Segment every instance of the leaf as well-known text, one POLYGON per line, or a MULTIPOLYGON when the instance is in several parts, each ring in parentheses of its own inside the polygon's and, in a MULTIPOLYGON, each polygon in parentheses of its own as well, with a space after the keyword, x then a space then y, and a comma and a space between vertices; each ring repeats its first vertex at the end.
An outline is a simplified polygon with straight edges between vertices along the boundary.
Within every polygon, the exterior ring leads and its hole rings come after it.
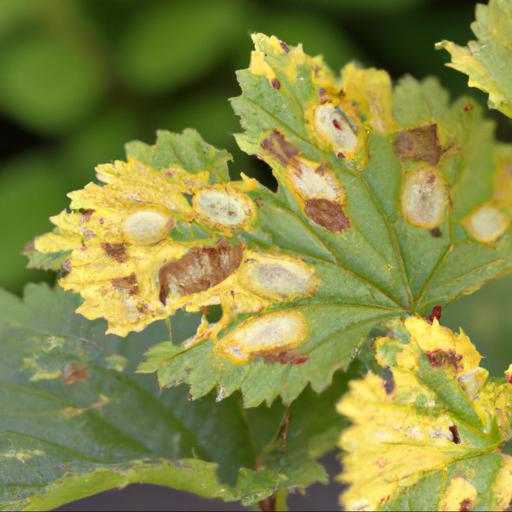
POLYGON ((512 458, 503 452, 504 443, 511 438, 512 403, 511 366, 505 374, 509 381, 489 379, 487 371, 479 366, 481 357, 464 333, 455 334, 435 321, 431 324, 418 317, 409 317, 404 323, 391 326, 388 337, 376 339, 376 360, 388 373, 382 376, 370 372, 364 379, 351 382, 349 390, 338 405, 338 411, 353 423, 342 433, 340 445, 346 452, 343 458, 344 472, 341 479, 351 485, 342 496, 342 505, 348 510, 508 510, 512 497, 512 458))
POLYGON ((157 371, 162 387, 188 382, 194 399, 206 395, 215 387, 221 399, 241 388, 246 407, 270 402, 279 395, 290 404, 310 382, 316 392, 327 388, 336 369, 346 369, 371 330, 384 320, 413 313, 426 314, 436 304, 444 305, 511 270, 511 148, 494 144, 492 123, 482 120, 480 110, 463 99, 450 105, 446 94, 433 79, 420 83, 406 77, 393 91, 389 76, 383 71, 346 66, 338 80, 321 61, 275 39, 256 34, 250 69, 238 72, 243 94, 232 102, 246 132, 236 137, 241 149, 269 163, 280 186, 275 194, 248 177, 228 182, 228 154, 206 144, 193 130, 180 135, 160 132, 155 146, 132 142, 128 147, 128 161, 98 166, 97 175, 103 186, 93 184, 70 194, 72 211, 52 218, 58 230, 37 239, 34 248, 43 253, 72 250, 68 266, 71 270, 59 283, 66 289, 79 292, 85 300, 78 311, 89 318, 106 317, 111 333, 123 335, 180 310, 204 313, 196 335, 179 346, 168 341, 152 347, 140 371, 157 371), (212 320, 213 309, 220 306, 219 321, 212 320))
MULTIPOLYGON (((0 342, 3 357, 0 362, 0 461, 0 510, 46 510, 109 489, 123 487, 131 483, 150 483, 169 486, 207 497, 254 503, 281 489, 307 486, 316 481, 326 481, 325 471, 314 459, 332 448, 344 420, 335 414, 335 399, 345 381, 337 379, 337 388, 319 397, 309 391, 296 401, 290 415, 280 404, 247 412, 240 407, 239 396, 217 403, 210 397, 190 403, 184 390, 158 391, 152 379, 135 375, 133 370, 143 351, 153 342, 166 337, 166 327, 162 322, 154 324, 142 334, 131 335, 125 339, 103 335, 104 323, 88 321, 73 313, 79 301, 74 295, 42 285, 28 285, 23 301, 0 290, 0 342)), ((183 332, 187 323, 178 321, 183 332)))
POLYGON ((448 41, 443 41, 437 44, 435 48, 448 50, 453 60, 447 65, 469 76, 468 85, 482 90, 489 95, 489 106, 502 112, 512 119, 512 53, 511 49, 512 41, 512 5, 510 0, 490 0, 488 5, 476 4, 476 21, 470 26, 477 39, 468 43, 467 47, 462 47, 448 41))

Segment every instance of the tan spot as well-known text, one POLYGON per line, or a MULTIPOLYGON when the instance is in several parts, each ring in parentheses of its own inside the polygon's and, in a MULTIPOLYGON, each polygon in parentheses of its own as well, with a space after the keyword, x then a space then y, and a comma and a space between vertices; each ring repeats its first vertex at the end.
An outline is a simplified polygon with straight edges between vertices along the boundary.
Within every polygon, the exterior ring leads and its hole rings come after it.
POLYGON ((245 260, 241 268, 240 276, 243 286, 249 289, 259 295, 273 299, 290 299, 310 292, 314 285, 313 278, 314 270, 301 261, 285 257, 277 257, 266 255, 255 255, 245 260))
POLYGON ((221 187, 211 187, 200 191, 193 197, 193 206, 195 211, 199 214, 200 218, 210 224, 234 227, 242 225, 249 221, 253 214, 253 208, 252 201, 244 195, 234 190, 221 187))
POLYGON ((454 477, 450 482, 440 503, 440 511, 460 511, 462 512, 471 510, 471 507, 477 495, 477 491, 473 485, 463 477, 454 477))
POLYGON ((243 322, 233 331, 219 341, 216 348, 220 353, 235 363, 243 363, 255 356, 282 352, 296 347, 306 339, 307 333, 307 324, 303 315, 297 311, 288 311, 271 313, 258 317, 249 319, 243 322))
POLYGON ((138 211, 130 215, 125 221, 123 225, 123 231, 130 242, 136 245, 153 245, 166 238, 170 229, 174 226, 174 222, 169 213, 162 210, 149 210, 138 211))
POLYGON ((285 138, 278 130, 274 130, 271 135, 267 136, 261 143, 261 147, 275 159, 285 166, 299 154, 299 150, 285 139, 285 138))
POLYGON ((499 209, 491 204, 484 204, 473 212, 463 223, 473 237, 480 242, 489 243, 496 241, 499 237, 503 235, 510 225, 510 219, 499 209))
POLYGON ((448 193, 448 189, 444 180, 434 168, 425 168, 412 172, 408 173, 404 176, 402 185, 401 200, 403 214, 410 223, 417 226, 427 228, 435 228, 443 222, 447 208, 449 198, 448 193))
POLYGON ((294 161, 288 168, 288 174, 292 183, 298 194, 305 198, 322 198, 343 203, 345 196, 343 188, 337 181, 331 171, 328 169, 326 164, 322 164, 316 167, 314 163, 301 158, 294 161))
POLYGON ((315 198, 313 199, 307 199, 304 203, 306 215, 317 224, 327 229, 332 232, 341 232, 349 228, 350 228, 350 220, 345 214, 341 205, 335 202, 320 198, 315 198))
POLYGON ((437 165, 440 159, 442 152, 437 133, 437 125, 433 124, 399 132, 396 136, 394 142, 394 151, 396 155, 402 159, 412 159, 426 162, 432 165, 437 165))
POLYGON ((206 290, 220 283, 238 269, 242 260, 243 250, 238 246, 230 246, 226 240, 222 239, 215 247, 195 249, 186 254, 178 260, 171 261, 162 266, 159 272, 160 290, 159 299, 164 305, 170 292, 184 295, 188 295, 206 290))
POLYGON ((326 103, 317 107, 314 112, 314 127, 321 137, 329 143, 333 148, 335 153, 349 153, 354 151, 358 145, 358 138, 355 129, 341 109, 330 103, 326 103))

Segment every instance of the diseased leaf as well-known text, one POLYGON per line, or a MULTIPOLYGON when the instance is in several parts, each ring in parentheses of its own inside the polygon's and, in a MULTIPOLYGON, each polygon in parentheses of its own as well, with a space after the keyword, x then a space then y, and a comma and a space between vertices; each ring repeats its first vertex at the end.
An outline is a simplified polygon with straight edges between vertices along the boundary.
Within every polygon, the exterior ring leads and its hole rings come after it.
MULTIPOLYGON (((142 334, 133 334, 124 339, 104 335, 104 322, 90 322, 73 313, 79 298, 61 290, 31 285, 26 290, 24 301, 0 290, 0 343, 2 350, 0 365, 0 510, 49 510, 64 504, 108 489, 122 487, 132 483, 150 483, 169 486, 207 497, 254 503, 281 489, 307 486, 316 481, 326 481, 325 471, 314 459, 332 448, 344 420, 335 413, 335 399, 344 383, 338 378, 337 387, 318 397, 308 390, 295 403, 290 412, 277 402, 273 407, 244 411, 237 396, 216 404, 212 396, 190 403, 184 390, 158 391, 153 379, 132 373, 143 351, 153 343, 168 336, 163 322, 153 324, 142 334)), ((177 318, 176 323, 183 333, 187 328, 187 319, 177 318)))
POLYGON ((465 48, 448 41, 443 41, 437 44, 435 48, 447 50, 451 55, 452 61, 447 65, 469 76, 468 85, 482 90, 489 95, 489 106, 502 112, 512 119, 512 2, 508 0, 490 0, 488 5, 476 4, 476 20, 470 27, 477 38, 476 42, 471 40, 465 48))
POLYGON ((506 379, 489 379, 487 371, 479 366, 481 357, 463 331, 457 335, 434 320, 432 324, 418 317, 410 317, 403 322, 391 324, 388 336, 376 340, 376 359, 385 374, 370 373, 362 380, 352 381, 348 391, 337 407, 353 424, 342 433, 340 445, 346 452, 343 458, 343 481, 351 485, 342 496, 342 503, 346 510, 509 510, 512 499, 512 458, 503 452, 502 447, 512 437, 512 367, 505 373, 506 379))
POLYGON ((35 240, 35 249, 43 254, 72 250, 66 265, 69 272, 59 283, 66 289, 80 293, 85 300, 77 311, 89 318, 107 318, 110 332, 123 336, 182 310, 204 313, 196 334, 180 346, 169 342, 151 347, 141 372, 157 371, 162 387, 189 382, 193 399, 204 396, 216 387, 220 399, 242 388, 246 407, 271 402, 279 394, 288 404, 310 383, 317 392, 328 386, 336 369, 346 368, 373 327, 390 318, 428 312, 434 305, 446 303, 511 270, 511 148, 494 144, 492 123, 482 120, 481 111, 463 98, 452 105, 435 80, 417 81, 406 77, 394 90, 386 72, 346 65, 338 79, 318 57, 313 58, 273 37, 257 34, 249 69, 237 73, 243 93, 232 102, 246 132, 237 136, 241 149, 268 162, 280 186, 275 194, 243 174, 239 181, 228 181, 227 154, 206 144, 194 130, 178 135, 160 131, 155 147, 138 142, 128 144, 128 161, 98 166, 97 177, 104 185, 91 184, 71 194, 71 211, 52 218, 58 229, 35 240), (207 309, 221 305, 220 321, 214 322, 207 309))

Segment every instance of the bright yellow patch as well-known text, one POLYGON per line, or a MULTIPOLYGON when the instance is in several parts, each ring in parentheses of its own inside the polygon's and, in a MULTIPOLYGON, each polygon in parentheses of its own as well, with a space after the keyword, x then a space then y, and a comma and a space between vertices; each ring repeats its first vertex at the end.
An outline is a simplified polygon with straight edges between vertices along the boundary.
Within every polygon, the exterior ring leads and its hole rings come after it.
POLYGON ((369 124, 375 129, 381 132, 388 133, 392 131, 397 127, 393 117, 392 110, 393 101, 392 94, 392 86, 389 74, 385 71, 372 68, 362 69, 353 64, 348 64, 342 70, 342 82, 343 90, 348 101, 353 101, 357 103, 358 107, 361 111, 368 119, 369 124))
POLYGON ((441 501, 439 509, 442 511, 447 511, 470 510, 474 501, 477 496, 477 491, 474 486, 470 484, 467 480, 461 477, 455 477, 450 482, 441 501))
MULTIPOLYGON (((348 392, 338 404, 338 411, 351 421, 352 425, 341 433, 340 446, 345 452, 343 459, 344 472, 340 477, 351 486, 342 494, 342 503, 346 510, 378 510, 423 477, 437 471, 446 471, 452 465, 473 457, 499 452, 499 445, 512 434, 508 418, 512 412, 512 386, 507 383, 498 385, 487 381, 487 372, 478 367, 481 357, 464 333, 455 334, 436 321, 432 324, 418 317, 412 317, 404 321, 405 332, 398 335, 402 327, 393 325, 396 336, 378 339, 376 343, 377 361, 381 366, 389 368, 391 375, 387 379, 371 373, 362 380, 352 381, 348 392), (481 419, 481 427, 470 426, 465 430, 466 420, 441 395, 447 388, 445 383, 439 391, 430 379, 435 371, 443 372, 457 394, 458 403, 472 408, 474 416, 481 419), (493 432, 493 424, 498 425, 499 433, 493 432)), ((466 499, 472 502, 477 498, 473 486, 463 478, 454 478, 451 483, 447 481, 438 506, 439 510, 459 510, 459 503, 466 499)), ((496 491, 503 493, 510 474, 502 471, 495 485, 496 491)), ((506 497, 496 494, 496 500, 504 501, 506 497)))

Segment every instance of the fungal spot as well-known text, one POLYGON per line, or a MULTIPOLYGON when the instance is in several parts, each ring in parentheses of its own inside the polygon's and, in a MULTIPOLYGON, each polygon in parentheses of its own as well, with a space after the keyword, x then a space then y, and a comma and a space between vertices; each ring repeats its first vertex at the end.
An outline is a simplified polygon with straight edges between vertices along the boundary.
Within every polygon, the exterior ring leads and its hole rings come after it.
POLYGON ((170 214, 166 212, 157 210, 140 210, 130 215, 125 221, 123 225, 123 231, 127 238, 132 244, 139 245, 152 245, 157 243, 166 238, 170 230, 174 226, 174 222, 170 214))
POLYGON ((464 111, 467 112, 472 111, 473 109, 473 105, 470 103, 468 103, 464 105, 464 111))
POLYGON ((235 363, 243 363, 257 356, 267 356, 288 351, 298 346, 307 338, 307 324, 303 315, 297 311, 269 313, 259 317, 249 319, 243 322, 233 331, 218 341, 217 350, 223 355, 235 363))
POLYGON ((392 372, 388 369, 384 377, 383 383, 384 389, 387 395, 391 395, 393 392, 395 388, 395 382, 394 377, 392 372))
POLYGON ((200 191, 194 196, 193 203, 194 208, 204 220, 210 223, 233 227, 242 225, 248 221, 252 215, 253 211, 253 206, 251 200, 242 194, 230 189, 212 187, 200 191))
POLYGON ((119 263, 127 262, 128 256, 126 249, 125 244, 121 243, 102 243, 101 247, 106 253, 110 257, 119 263))
POLYGON ((294 187, 303 198, 322 198, 343 203, 345 199, 345 192, 325 163, 321 164, 315 168, 313 163, 303 159, 296 159, 288 168, 288 174, 294 187))
POLYGON ((261 147, 273 157, 285 166, 294 158, 299 154, 299 150, 285 139, 285 138, 278 130, 274 130, 271 135, 267 136, 261 143, 261 147))
POLYGON ((309 360, 309 356, 305 354, 300 354, 283 351, 277 354, 263 354, 262 358, 265 364, 283 364, 300 365, 304 364, 309 360))
POLYGON ((438 305, 435 305, 432 309, 430 316, 428 317, 428 321, 431 323, 433 323, 434 319, 440 320, 442 315, 442 307, 438 305))
POLYGON ((139 294, 139 289, 136 275, 133 273, 128 276, 120 278, 116 278, 111 281, 114 288, 118 289, 118 290, 126 292, 129 296, 134 296, 139 294))
POLYGON ((410 159, 427 162, 432 165, 437 165, 440 159, 442 153, 442 149, 438 137, 436 124, 425 126, 399 132, 396 136, 393 145, 395 154, 402 159, 410 159))
POLYGON ((259 198, 258 197, 255 201, 256 205, 260 208, 263 208, 264 207, 264 203, 263 199, 259 198))
POLYGON ((460 437, 457 426, 455 425, 450 425, 449 428, 450 434, 451 432, 453 442, 456 444, 460 444, 461 442, 460 437))
POLYGON ((314 198, 312 199, 307 199, 304 203, 306 215, 314 222, 332 232, 338 233, 350 228, 350 221, 344 212, 340 204, 336 202, 321 198, 314 198))
POLYGON ((342 110, 331 103, 325 103, 317 107, 314 112, 314 125, 316 130, 326 141, 332 145, 336 154, 340 153, 353 152, 358 146, 357 129, 354 125, 342 110))
POLYGON ((407 220, 412 224, 420 227, 429 228, 434 228, 443 222, 448 204, 449 198, 448 193, 448 189, 444 180, 435 169, 427 168, 408 173, 404 176, 403 181, 401 195, 401 202, 403 213, 407 220))
POLYGON ((432 237, 436 238, 440 238, 442 235, 442 231, 437 227, 432 229, 431 228, 430 232, 432 236, 432 237))
POLYGON ((280 45, 283 50, 284 50, 287 54, 290 50, 289 46, 284 42, 285 41, 279 40, 280 45))
POLYGON ((76 362, 67 365, 64 369, 62 375, 63 382, 67 385, 72 385, 79 382, 86 380, 88 376, 89 372, 88 368, 86 365, 76 362))
POLYGON ((463 370, 464 366, 461 362, 463 357, 461 354, 457 354, 452 350, 446 351, 441 349, 437 349, 433 351, 427 351, 425 354, 427 357, 431 366, 435 368, 444 367, 442 366, 448 365, 453 367, 455 371, 463 370))
POLYGON ((281 86, 280 82, 277 78, 273 78, 271 82, 274 89, 279 90, 281 86))
POLYGON ((492 243, 499 239, 506 231, 510 225, 510 219, 496 207, 491 204, 485 204, 474 211, 463 223, 473 237, 480 242, 485 243, 492 243))
POLYGON ((164 305, 170 292, 188 295, 206 290, 220 283, 237 270, 241 263, 243 251, 240 247, 230 246, 226 240, 222 238, 215 247, 195 249, 189 252, 179 259, 167 263, 160 268, 159 275, 160 288, 159 299, 164 305))
POLYGON ((257 294, 271 298, 287 299, 309 293, 314 285, 313 280, 314 270, 299 260, 294 260, 284 257, 276 257, 265 255, 257 255, 246 260, 241 269, 241 278, 244 286, 257 294))

